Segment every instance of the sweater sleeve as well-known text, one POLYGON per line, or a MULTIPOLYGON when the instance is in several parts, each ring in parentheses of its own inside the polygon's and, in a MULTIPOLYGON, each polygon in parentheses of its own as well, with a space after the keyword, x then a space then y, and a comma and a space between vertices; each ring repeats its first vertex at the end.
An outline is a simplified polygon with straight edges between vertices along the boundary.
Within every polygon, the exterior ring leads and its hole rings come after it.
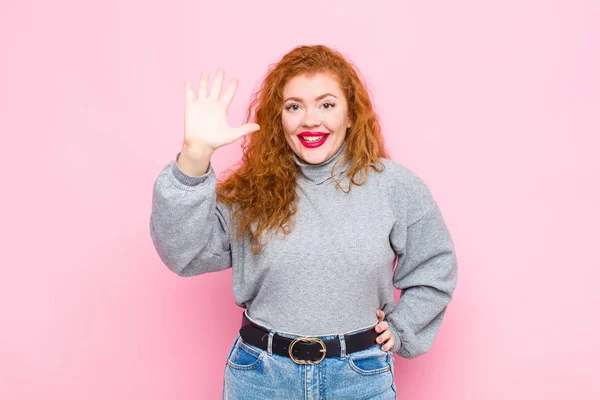
POLYGON ((393 310, 385 315, 395 340, 394 347, 390 350, 404 358, 411 359, 428 352, 439 329, 447 307, 457 283, 457 266, 454 246, 441 212, 428 189, 423 185, 421 206, 426 205, 426 212, 408 224, 398 221, 390 236, 391 244, 398 256, 398 262, 393 274, 393 285, 402 291, 399 302, 393 310))
POLYGON ((228 225, 229 209, 216 201, 216 175, 210 163, 206 174, 199 176, 188 176, 181 171, 176 162, 180 154, 178 153, 175 160, 168 163, 159 174, 153 186, 152 203, 152 210, 150 218, 150 235, 159 257, 168 268, 180 276, 191 276, 223 270, 231 267, 231 254, 228 225))

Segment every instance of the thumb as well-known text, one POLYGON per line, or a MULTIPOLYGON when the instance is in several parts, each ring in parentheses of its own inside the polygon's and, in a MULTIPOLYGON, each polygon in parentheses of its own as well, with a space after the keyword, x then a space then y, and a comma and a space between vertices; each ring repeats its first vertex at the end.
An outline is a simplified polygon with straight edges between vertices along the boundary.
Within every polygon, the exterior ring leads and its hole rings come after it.
POLYGON ((240 136, 243 136, 254 132, 259 130, 260 128, 259 124, 253 123, 248 123, 239 127, 238 130, 240 136))

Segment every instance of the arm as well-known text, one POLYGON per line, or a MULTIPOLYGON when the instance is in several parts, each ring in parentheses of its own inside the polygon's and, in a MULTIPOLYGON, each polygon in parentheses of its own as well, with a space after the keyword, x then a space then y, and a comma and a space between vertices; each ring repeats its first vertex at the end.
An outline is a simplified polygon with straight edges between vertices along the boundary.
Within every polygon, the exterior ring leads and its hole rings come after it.
POLYGON ((395 343, 392 351, 404 358, 411 359, 428 352, 439 329, 447 307, 457 283, 457 266, 454 246, 440 210, 429 194, 430 206, 424 214, 404 228, 405 232, 394 231, 404 229, 398 223, 390 236, 391 243, 398 256, 398 263, 393 275, 393 285, 402 291, 400 299, 395 309, 386 315, 395 343))
POLYGON ((152 198, 152 213, 150 219, 150 232, 153 243, 160 258, 169 269, 181 276, 191 276, 223 270, 231 267, 231 255, 228 225, 228 209, 223 205, 216 202, 216 176, 210 164, 206 173, 200 176, 190 176, 183 173, 177 165, 178 153, 176 159, 165 166, 155 181, 152 198))

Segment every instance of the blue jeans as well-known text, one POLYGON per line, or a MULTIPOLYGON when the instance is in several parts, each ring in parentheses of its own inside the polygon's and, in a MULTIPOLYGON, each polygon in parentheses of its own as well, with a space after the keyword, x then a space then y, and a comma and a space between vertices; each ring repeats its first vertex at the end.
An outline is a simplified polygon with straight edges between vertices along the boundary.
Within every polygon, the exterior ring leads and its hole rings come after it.
MULTIPOLYGON (((339 338, 342 351, 339 357, 324 358, 319 364, 297 364, 290 358, 271 353, 271 339, 266 350, 245 342, 238 333, 226 361, 223 388, 223 400, 353 400, 364 399, 381 400, 396 399, 396 389, 394 381, 394 360, 392 351, 383 351, 380 344, 376 344, 369 348, 349 354, 345 354, 345 342, 344 335, 318 336, 321 340, 339 338)), ((300 336, 278 333, 279 335, 291 338, 300 336)), ((270 339, 275 334, 275 330, 270 330, 270 339)))

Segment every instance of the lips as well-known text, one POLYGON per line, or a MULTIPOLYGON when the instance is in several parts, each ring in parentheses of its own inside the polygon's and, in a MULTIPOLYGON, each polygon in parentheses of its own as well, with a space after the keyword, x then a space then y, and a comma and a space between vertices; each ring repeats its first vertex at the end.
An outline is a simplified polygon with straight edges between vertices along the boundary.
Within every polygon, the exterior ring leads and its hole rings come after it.
POLYGON ((329 133, 321 132, 313 132, 305 131, 297 135, 300 141, 305 147, 310 148, 314 148, 319 147, 324 144, 328 137, 329 137, 329 133), (315 138, 317 137, 322 137, 321 139, 315 140, 316 139, 311 140, 311 138, 315 138))

